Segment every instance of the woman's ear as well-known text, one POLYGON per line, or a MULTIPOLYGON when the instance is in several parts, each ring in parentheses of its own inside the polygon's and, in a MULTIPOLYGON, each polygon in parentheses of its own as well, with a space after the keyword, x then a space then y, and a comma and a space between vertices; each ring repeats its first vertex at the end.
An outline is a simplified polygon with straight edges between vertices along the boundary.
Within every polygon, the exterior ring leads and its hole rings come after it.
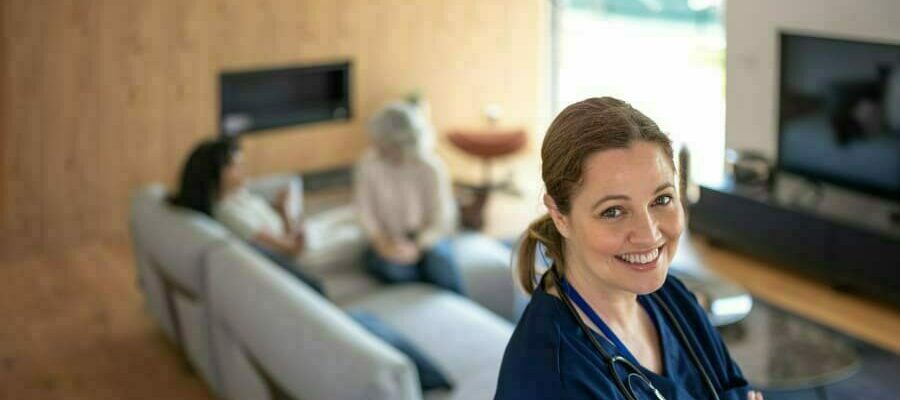
POLYGON ((552 197, 545 193, 543 196, 543 201, 557 229, 563 237, 568 239, 570 235, 568 217, 561 213, 552 197))

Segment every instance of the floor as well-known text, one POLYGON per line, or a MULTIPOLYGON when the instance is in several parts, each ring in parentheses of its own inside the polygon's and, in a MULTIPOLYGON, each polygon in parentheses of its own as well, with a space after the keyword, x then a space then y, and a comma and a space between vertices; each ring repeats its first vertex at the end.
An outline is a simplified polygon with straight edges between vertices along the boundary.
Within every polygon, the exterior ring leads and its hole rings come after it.
POLYGON ((169 344, 158 327, 144 312, 141 297, 136 287, 130 243, 125 240, 81 247, 55 256, 35 257, 5 265, 0 270, 0 314, 5 322, 0 325, 0 399, 95 399, 99 400, 142 399, 178 399, 189 400, 212 399, 205 387, 188 369, 176 350, 169 344))
POLYGON ((752 258, 745 255, 711 245, 701 238, 694 238, 694 246, 707 266, 721 275, 739 283, 748 289, 754 297, 758 297, 769 303, 850 336, 855 337, 900 355, 900 308, 877 301, 834 289, 826 284, 792 272, 778 265, 752 258))

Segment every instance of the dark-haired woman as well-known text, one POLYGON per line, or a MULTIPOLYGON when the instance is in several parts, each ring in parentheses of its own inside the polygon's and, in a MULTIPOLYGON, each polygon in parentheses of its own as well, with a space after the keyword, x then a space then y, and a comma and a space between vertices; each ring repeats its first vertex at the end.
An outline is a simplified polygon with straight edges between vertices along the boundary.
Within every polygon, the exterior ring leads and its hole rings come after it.
POLYGON ((685 224, 670 142, 653 121, 623 101, 607 97, 589 99, 569 106, 559 114, 549 128, 542 146, 542 177, 547 190, 543 200, 549 213, 530 225, 519 247, 517 273, 519 283, 532 297, 505 351, 495 399, 762 399, 761 394, 749 390, 748 384, 697 300, 678 279, 667 274, 685 224), (535 268, 535 253, 539 243, 552 267, 539 276, 535 268))
POLYGON ((298 271, 292 259, 304 249, 303 228, 290 212, 291 203, 300 200, 291 198, 290 191, 283 191, 275 207, 259 196, 249 191, 246 186, 243 154, 237 141, 230 138, 204 141, 193 150, 183 168, 179 192, 169 200, 172 204, 192 209, 213 217, 236 235, 250 244, 273 261, 282 266, 321 293, 322 289, 318 283, 298 271))

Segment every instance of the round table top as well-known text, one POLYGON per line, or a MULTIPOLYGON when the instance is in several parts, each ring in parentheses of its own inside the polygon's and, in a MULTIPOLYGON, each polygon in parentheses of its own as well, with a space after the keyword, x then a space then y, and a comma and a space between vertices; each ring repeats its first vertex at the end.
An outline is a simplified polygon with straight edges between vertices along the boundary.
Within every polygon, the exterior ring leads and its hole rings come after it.
POLYGON ((508 155, 516 152, 523 148, 526 142, 526 132, 522 129, 511 129, 509 130, 457 130, 449 132, 447 137, 452 144, 461 150, 473 156, 484 158, 490 158, 508 155))
POLYGON ((859 355, 850 340, 825 328, 756 300, 752 310, 742 322, 719 329, 732 356, 739 365, 748 381, 755 387, 767 389, 802 389, 822 386, 848 378, 860 368, 861 363, 859 355))

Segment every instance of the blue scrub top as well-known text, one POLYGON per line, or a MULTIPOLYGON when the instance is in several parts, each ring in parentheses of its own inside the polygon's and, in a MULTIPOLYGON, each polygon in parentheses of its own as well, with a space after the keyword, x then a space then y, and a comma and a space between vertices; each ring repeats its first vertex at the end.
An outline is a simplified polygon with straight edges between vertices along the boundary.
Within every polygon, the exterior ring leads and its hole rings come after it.
MULTIPOLYGON (((609 373, 607 363, 594 348, 563 301, 539 287, 535 291, 511 338, 504 355, 495 400, 557 399, 623 399, 609 373)), ((717 390, 720 399, 746 400, 749 387, 740 369, 730 356, 719 334, 711 324, 693 294, 676 278, 670 275, 657 293, 668 306, 678 321, 717 390)), ((640 296, 639 300, 654 320, 661 342, 664 370, 663 375, 659 375, 645 368, 638 366, 667 400, 710 399, 711 395, 700 373, 696 368, 670 320, 651 296, 640 296)), ((608 353, 622 355, 611 342, 592 332, 608 353)))

